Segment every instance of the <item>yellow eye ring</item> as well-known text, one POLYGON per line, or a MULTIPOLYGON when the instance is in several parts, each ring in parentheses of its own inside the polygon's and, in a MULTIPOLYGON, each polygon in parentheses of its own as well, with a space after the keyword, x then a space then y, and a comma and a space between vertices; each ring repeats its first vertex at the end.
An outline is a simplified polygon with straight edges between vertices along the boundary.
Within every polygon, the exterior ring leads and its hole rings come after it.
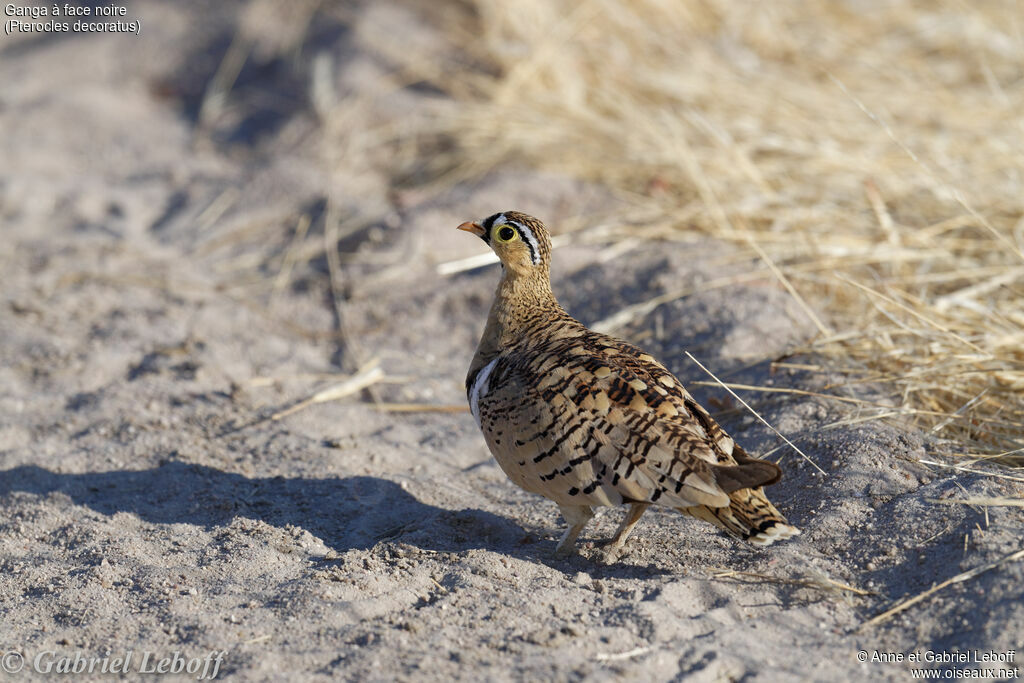
POLYGON ((505 243, 514 240, 518 235, 517 231, 513 228, 507 225, 502 225, 495 229, 493 233, 493 237, 495 241, 505 243))

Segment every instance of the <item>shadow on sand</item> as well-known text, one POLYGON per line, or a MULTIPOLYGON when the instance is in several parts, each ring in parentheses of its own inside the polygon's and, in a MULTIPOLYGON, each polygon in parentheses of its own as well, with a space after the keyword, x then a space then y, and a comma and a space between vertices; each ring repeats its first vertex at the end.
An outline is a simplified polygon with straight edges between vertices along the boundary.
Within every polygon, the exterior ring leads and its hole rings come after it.
POLYGON ((339 553, 352 549, 368 549, 382 541, 401 542, 427 550, 450 552, 484 549, 547 565, 564 572, 576 572, 586 565, 604 576, 661 573, 654 568, 623 564, 598 569, 593 561, 577 556, 555 560, 552 541, 542 538, 543 530, 527 530, 511 519, 478 509, 449 510, 422 503, 395 482, 371 476, 316 478, 252 478, 202 465, 171 461, 151 469, 62 474, 29 464, 0 472, 0 497, 22 492, 43 496, 58 493, 68 496, 73 502, 107 516, 125 511, 153 524, 193 524, 209 529, 227 526, 237 517, 255 519, 280 528, 291 526, 304 528, 339 553))
POLYGON ((451 514, 465 514, 485 523, 490 530, 523 535, 523 530, 510 520, 478 510, 451 511, 422 503, 393 481, 369 476, 314 478, 252 478, 202 465, 171 461, 151 469, 62 474, 35 466, 22 466, 0 473, 0 496, 19 491, 40 495, 62 492, 74 502, 108 516, 125 511, 149 522, 164 524, 194 524, 208 529, 228 525, 236 517, 256 519, 277 527, 296 526, 308 530, 337 551, 370 547, 380 540, 402 535, 419 526, 436 524, 451 514))

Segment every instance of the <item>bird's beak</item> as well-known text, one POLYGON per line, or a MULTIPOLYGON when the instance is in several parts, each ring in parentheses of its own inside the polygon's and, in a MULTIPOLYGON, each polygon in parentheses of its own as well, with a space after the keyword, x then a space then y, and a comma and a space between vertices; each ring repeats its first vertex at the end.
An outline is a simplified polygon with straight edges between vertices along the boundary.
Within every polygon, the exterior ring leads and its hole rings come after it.
POLYGON ((458 229, 461 230, 472 233, 479 237, 483 237, 485 233, 484 227, 475 222, 465 222, 458 226, 458 229))

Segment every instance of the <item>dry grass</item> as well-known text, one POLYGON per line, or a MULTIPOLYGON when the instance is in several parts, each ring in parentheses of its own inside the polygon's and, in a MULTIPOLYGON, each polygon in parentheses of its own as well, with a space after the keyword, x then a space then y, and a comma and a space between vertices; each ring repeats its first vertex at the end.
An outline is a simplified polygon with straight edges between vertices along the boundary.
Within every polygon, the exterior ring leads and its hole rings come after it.
POLYGON ((614 235, 658 239, 694 229, 735 245, 763 265, 764 276, 778 279, 817 321, 819 333, 808 348, 853 380, 891 389, 892 404, 882 409, 1009 464, 1024 464, 1024 135, 1024 16, 1014 1, 976 3, 848 2, 790 3, 658 0, 524 0, 515 3, 469 0, 430 5, 447 47, 417 48, 386 32, 365 36, 401 66, 403 80, 424 80, 452 96, 454 103, 429 126, 432 141, 447 140, 449 148, 432 153, 432 180, 452 182, 481 175, 502 164, 557 171, 605 184, 624 200, 614 235))

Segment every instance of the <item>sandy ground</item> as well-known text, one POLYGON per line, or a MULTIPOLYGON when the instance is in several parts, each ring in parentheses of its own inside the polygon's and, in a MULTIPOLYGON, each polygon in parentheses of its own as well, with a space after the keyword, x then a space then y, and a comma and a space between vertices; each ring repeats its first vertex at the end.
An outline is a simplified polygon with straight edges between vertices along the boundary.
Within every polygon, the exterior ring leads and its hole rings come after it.
MULTIPOLYGON (((939 447, 926 436, 873 422, 821 429, 849 414, 815 397, 748 393, 754 408, 798 443, 824 474, 786 447, 773 452, 786 471, 770 497, 805 533, 795 541, 765 550, 744 546, 697 522, 668 513, 648 513, 617 565, 601 565, 599 542, 612 534, 621 511, 605 510, 587 531, 579 555, 558 561, 551 556, 561 523, 552 504, 514 488, 494 464, 468 412, 381 412, 374 402, 464 405, 463 379, 499 275, 495 265, 439 276, 436 264, 478 254, 484 247, 453 228, 461 221, 514 207, 550 221, 609 210, 601 191, 566 178, 509 170, 442 192, 397 190, 387 175, 342 156, 326 168, 318 122, 306 94, 312 58, 253 54, 222 111, 200 132, 196 114, 206 85, 233 37, 240 6, 141 2, 129 9, 145 23, 141 35, 0 37, 0 575, 0 643, 5 665, 26 662, 14 679, 48 678, 32 667, 65 658, 132 656, 128 678, 139 678, 143 657, 223 658, 217 678, 256 680, 349 678, 363 680, 904 680, 913 663, 858 662, 859 651, 891 657, 974 651, 1017 654, 1017 662, 943 664, 939 669, 1013 668, 1024 658, 1024 563, 1018 559, 949 586, 879 625, 857 629, 898 600, 1020 549, 1024 518, 1019 508, 940 504, 941 500, 1022 495, 1021 477, 1006 469, 985 477, 922 464, 939 447), (362 393, 270 418, 376 359, 389 379, 362 393), (322 250, 325 215, 343 218, 337 308, 322 250), (290 273, 280 275, 302 215, 311 219, 290 273)), ((703 291, 659 307, 618 332, 659 356, 688 383, 709 379, 684 356, 687 349, 728 381, 815 390, 830 381, 828 375, 770 366, 814 332, 794 301, 772 280, 703 291)), ((696 237, 657 245, 574 244, 557 250, 553 286, 567 308, 587 323, 601 320, 626 305, 747 268, 726 247, 696 237)), ((323 21, 306 43, 332 59, 338 96, 366 100, 365 117, 414 122, 440 96, 425 90, 377 94, 377 76, 387 68, 351 27, 323 21)), ((763 455, 780 440, 718 388, 693 387, 746 449, 763 455)))

